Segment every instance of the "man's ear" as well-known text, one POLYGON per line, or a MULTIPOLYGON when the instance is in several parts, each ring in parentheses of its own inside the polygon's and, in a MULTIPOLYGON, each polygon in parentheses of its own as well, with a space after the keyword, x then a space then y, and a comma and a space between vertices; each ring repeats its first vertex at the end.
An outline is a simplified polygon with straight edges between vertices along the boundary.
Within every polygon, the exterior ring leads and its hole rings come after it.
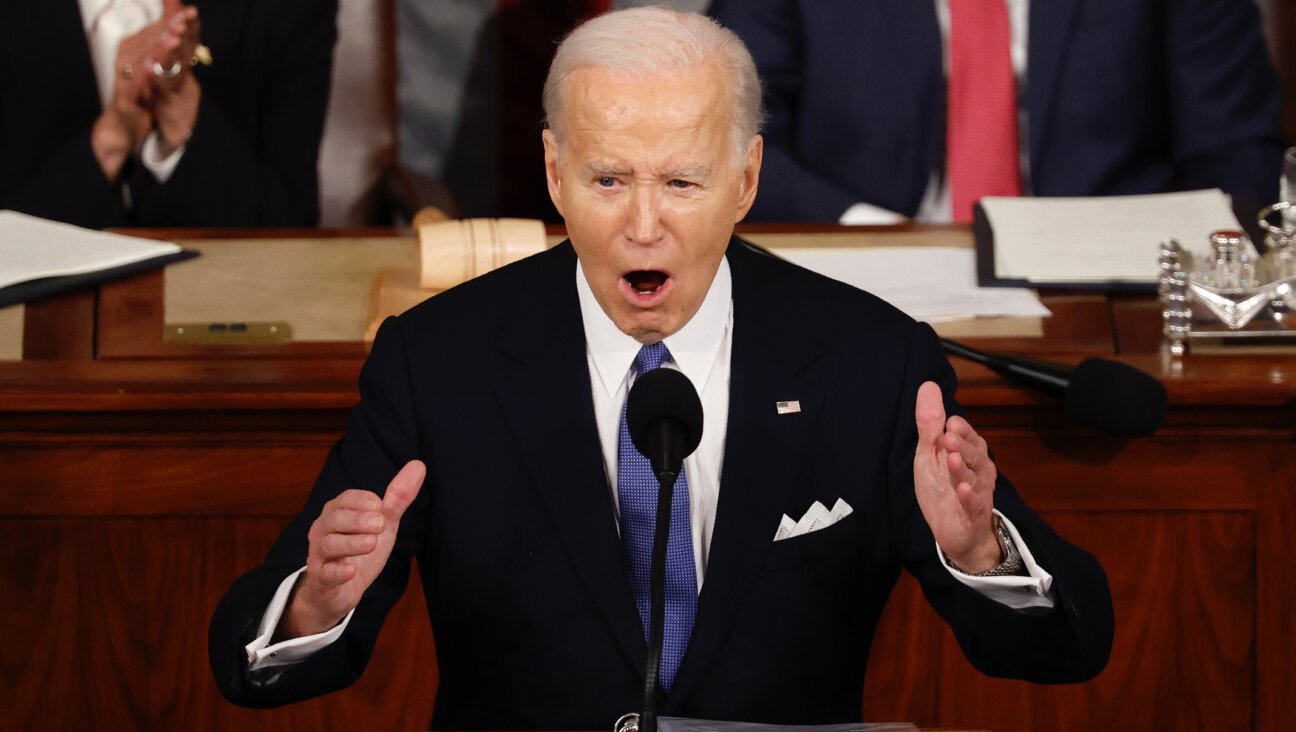
POLYGON ((565 217, 563 210, 561 184, 558 159, 559 149, 559 144, 552 130, 547 128, 542 131, 542 139, 544 148, 545 168, 548 191, 552 202, 559 214, 565 217))
POLYGON ((750 140, 743 168, 740 174, 740 188, 735 223, 740 222, 748 213, 757 194, 761 166, 763 159, 763 136, 756 135, 750 140))

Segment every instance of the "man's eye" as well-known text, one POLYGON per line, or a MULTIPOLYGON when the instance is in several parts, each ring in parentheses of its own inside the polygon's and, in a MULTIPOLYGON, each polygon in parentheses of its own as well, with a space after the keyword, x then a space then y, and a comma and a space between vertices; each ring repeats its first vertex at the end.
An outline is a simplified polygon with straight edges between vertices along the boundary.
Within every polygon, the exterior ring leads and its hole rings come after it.
POLYGON ((604 176, 597 178, 596 183, 598 186, 608 188, 612 187, 616 185, 616 179, 610 176, 604 176))
POLYGON ((690 181, 679 179, 673 179, 669 182, 669 186, 676 189, 685 190, 694 187, 694 183, 690 181))

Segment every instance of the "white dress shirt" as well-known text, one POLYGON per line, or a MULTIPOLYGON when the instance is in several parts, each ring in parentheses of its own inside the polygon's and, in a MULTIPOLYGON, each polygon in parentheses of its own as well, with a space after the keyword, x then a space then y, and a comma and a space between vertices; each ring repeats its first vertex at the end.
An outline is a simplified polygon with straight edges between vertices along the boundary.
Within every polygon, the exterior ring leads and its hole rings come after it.
MULTIPOLYGON (((117 50, 121 41, 162 18, 162 0, 78 0, 88 43, 102 105, 107 108, 113 97, 118 70, 116 66, 117 50)), ((161 156, 159 134, 155 128, 147 136, 141 148, 139 157, 143 165, 161 182, 165 183, 173 173, 185 150, 183 144, 166 157, 161 156)), ((135 73, 152 73, 151 69, 140 68, 135 73)))
MULTIPOLYGON (((1029 0, 1004 0, 1009 15, 1011 40, 1010 53, 1017 84, 1019 104, 1019 132, 1020 164, 1023 175, 1023 189, 1028 178, 1029 162, 1027 152, 1026 119, 1020 105, 1026 81, 1029 17, 1029 0)), ((949 223, 952 219, 952 203, 949 182, 944 169, 933 171, 914 220, 933 223, 949 223)), ((907 221, 905 216, 871 204, 860 202, 847 209, 838 220, 845 225, 890 224, 907 221)), ((936 0, 937 17, 941 36, 943 67, 947 76, 949 68, 949 51, 950 21, 949 0, 936 0)))
MULTIPOLYGON (((726 437, 733 328, 732 278, 729 266, 724 258, 698 312, 679 331, 663 339, 672 356, 662 366, 681 371, 697 388, 703 407, 703 437, 696 451, 684 460, 688 480, 692 539, 699 592, 704 581, 718 502, 726 437)), ((615 507, 618 445, 621 410, 633 381, 632 366, 641 344, 619 330, 598 304, 578 262, 576 282, 585 334, 595 420, 605 462, 605 473, 615 507)), ((937 545, 941 561, 955 578, 990 598, 1012 608, 1052 607, 1051 575, 1038 564, 1011 522, 996 511, 1012 537, 1030 576, 980 577, 968 576, 950 566, 937 545)), ((262 618, 257 637, 245 647, 252 670, 293 663, 339 638, 354 611, 326 633, 269 644, 301 569, 283 581, 262 618)))

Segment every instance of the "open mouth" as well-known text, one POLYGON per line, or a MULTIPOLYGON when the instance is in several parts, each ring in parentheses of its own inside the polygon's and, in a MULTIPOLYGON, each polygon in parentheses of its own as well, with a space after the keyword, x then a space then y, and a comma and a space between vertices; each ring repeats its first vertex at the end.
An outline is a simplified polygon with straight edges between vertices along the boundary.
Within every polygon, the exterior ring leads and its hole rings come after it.
POLYGON ((626 274, 625 279, 636 294, 643 295, 650 295, 655 293, 666 283, 668 276, 665 272, 654 270, 637 270, 626 274))

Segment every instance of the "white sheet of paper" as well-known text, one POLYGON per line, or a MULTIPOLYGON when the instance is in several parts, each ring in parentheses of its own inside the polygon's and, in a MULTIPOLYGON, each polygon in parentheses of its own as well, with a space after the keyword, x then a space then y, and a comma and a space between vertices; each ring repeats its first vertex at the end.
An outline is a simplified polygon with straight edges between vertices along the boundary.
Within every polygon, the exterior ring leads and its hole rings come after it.
POLYGON ((129 264, 181 251, 178 245, 101 232, 5 210, 0 212, 0 287, 41 278, 81 274, 129 264))
POLYGON ((1204 252, 1209 248, 1209 235, 1216 230, 1241 228, 1231 208, 1228 196, 1218 189, 1152 195, 1066 198, 990 197, 981 200, 995 236, 995 272, 998 277, 1039 282, 1155 282, 1158 275, 1158 252, 1161 241, 1175 237, 1187 251, 1204 252))
POLYGON ((816 248, 786 247, 773 250, 781 257, 824 275, 867 291, 885 300, 917 320, 929 322, 940 322, 973 317, 1041 317, 1051 314, 1032 291, 1020 288, 983 288, 976 284, 975 253, 972 249, 951 247, 816 248))

